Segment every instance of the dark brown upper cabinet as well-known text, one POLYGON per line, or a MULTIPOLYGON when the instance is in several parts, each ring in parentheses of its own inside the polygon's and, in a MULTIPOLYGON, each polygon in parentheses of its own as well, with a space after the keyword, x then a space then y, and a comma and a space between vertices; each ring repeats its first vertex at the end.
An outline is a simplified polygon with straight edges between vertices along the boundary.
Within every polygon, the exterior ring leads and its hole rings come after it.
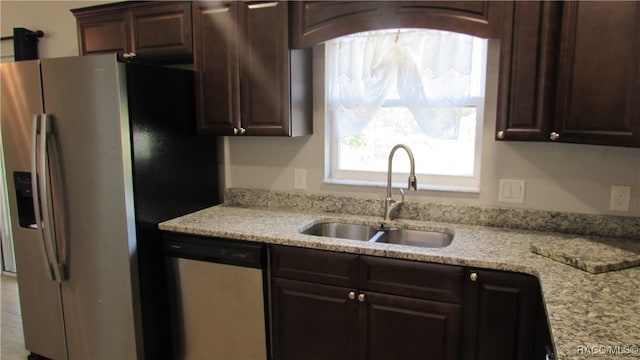
POLYGON ((293 136, 312 134, 311 111, 311 50, 289 50, 289 6, 288 2, 268 1, 259 2, 255 1, 202 1, 193 3, 194 41, 198 127, 201 133, 220 135, 293 136))
POLYGON ((498 110, 496 138, 508 140, 534 140, 543 141, 549 138, 551 131, 554 114, 557 72, 558 37, 562 4, 558 2, 517 1, 505 3, 504 14, 504 27, 501 40, 498 110))
POLYGON ((86 55, 104 53, 118 53, 121 59, 166 63, 189 63, 193 61, 191 13, 191 4, 187 2, 124 2, 71 10, 76 18, 77 25, 80 55, 86 55))
POLYGON ((294 1, 292 5, 291 43, 293 48, 306 48, 337 37, 358 32, 389 28, 427 28, 464 33, 485 38, 495 38, 500 36, 501 27, 501 18, 503 3, 499 1, 294 1))
POLYGON ((563 17, 559 67, 558 95, 554 131, 557 135, 557 141, 622 146, 640 146, 640 1, 580 1, 563 3, 563 17))
POLYGON ((617 146, 640 147, 640 2, 590 1, 560 2, 521 2, 505 3, 505 19, 501 49, 498 112, 496 140, 548 141, 617 146))

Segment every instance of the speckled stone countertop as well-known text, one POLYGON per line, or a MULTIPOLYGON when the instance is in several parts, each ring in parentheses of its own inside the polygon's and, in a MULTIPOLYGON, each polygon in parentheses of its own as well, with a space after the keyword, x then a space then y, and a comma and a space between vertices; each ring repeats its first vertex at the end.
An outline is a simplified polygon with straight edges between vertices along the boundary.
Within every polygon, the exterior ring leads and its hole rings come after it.
MULTIPOLYGON (((387 257, 526 273, 536 276, 540 282, 557 359, 616 358, 612 355, 602 355, 603 349, 617 349, 629 357, 640 357, 640 267, 593 274, 531 252, 531 242, 539 243, 565 241, 567 249, 573 246, 585 246, 585 237, 560 233, 419 220, 400 219, 388 224, 395 227, 452 232, 455 236, 452 244, 443 248, 425 248, 304 235, 299 232, 321 221, 335 221, 377 224, 381 216, 344 214, 307 209, 284 209, 277 206, 258 206, 246 207, 248 203, 240 203, 227 193, 225 197, 226 203, 161 223, 160 230, 227 238, 387 257)), ((606 243, 608 239, 599 237, 598 244, 606 243)))

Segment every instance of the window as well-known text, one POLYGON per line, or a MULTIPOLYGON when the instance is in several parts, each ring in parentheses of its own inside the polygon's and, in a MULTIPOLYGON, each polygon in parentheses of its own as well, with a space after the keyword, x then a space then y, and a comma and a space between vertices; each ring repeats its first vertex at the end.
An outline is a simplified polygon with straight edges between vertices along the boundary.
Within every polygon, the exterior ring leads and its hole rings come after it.
MULTIPOLYGON (((397 29, 359 33, 328 41, 325 47, 326 130, 328 151, 325 181, 335 183, 377 184, 386 182, 389 151, 395 144, 404 143, 412 149, 415 157, 419 188, 471 191, 479 191, 482 118, 484 113, 484 84, 486 64, 486 40, 462 34, 433 30, 411 29, 397 29)), ((408 158, 400 150, 394 157, 394 173, 408 173, 408 158)), ((406 175, 396 180, 405 188, 406 175)))

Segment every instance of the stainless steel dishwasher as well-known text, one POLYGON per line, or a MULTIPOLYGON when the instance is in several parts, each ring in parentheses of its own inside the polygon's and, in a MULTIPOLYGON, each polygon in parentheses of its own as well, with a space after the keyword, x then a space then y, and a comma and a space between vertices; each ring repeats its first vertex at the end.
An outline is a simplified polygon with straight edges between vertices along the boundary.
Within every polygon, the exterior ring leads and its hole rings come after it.
POLYGON ((174 359, 267 360, 268 348, 266 312, 266 276, 264 271, 266 263, 266 247, 261 244, 216 238, 184 235, 165 232, 163 241, 167 264, 168 283, 170 296, 174 354, 174 359))

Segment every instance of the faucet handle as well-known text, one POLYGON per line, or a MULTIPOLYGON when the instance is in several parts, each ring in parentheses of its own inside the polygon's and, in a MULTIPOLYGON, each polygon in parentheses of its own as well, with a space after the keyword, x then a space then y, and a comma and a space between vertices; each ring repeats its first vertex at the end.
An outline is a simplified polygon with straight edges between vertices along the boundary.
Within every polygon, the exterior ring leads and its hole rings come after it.
POLYGON ((403 189, 401 189, 403 188, 399 189, 399 191, 401 195, 401 201, 399 202, 404 203, 405 197, 405 193, 403 189))

